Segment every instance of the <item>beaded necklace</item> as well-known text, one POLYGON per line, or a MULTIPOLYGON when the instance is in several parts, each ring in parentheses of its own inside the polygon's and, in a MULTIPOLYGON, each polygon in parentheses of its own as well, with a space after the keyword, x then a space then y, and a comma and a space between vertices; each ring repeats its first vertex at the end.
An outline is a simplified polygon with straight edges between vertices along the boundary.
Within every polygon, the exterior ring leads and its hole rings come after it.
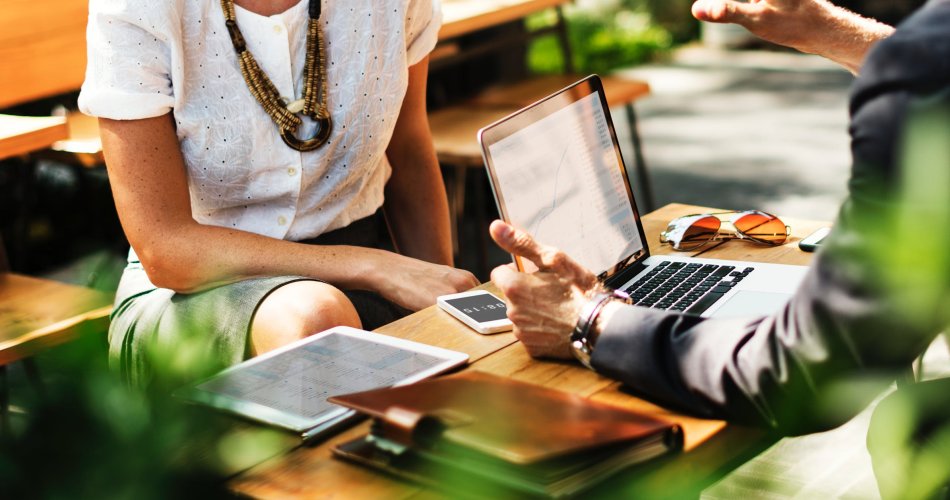
POLYGON ((241 73, 251 93, 272 119, 280 131, 280 136, 289 147, 301 152, 315 150, 327 142, 332 129, 332 122, 327 107, 326 59, 323 44, 323 36, 319 21, 321 14, 321 0, 309 0, 309 12, 306 60, 304 70, 304 86, 302 98, 289 103, 284 101, 276 87, 253 57, 237 24, 233 0, 221 0, 226 26, 239 61, 241 73), (298 139, 295 134, 303 121, 298 113, 309 117, 317 123, 317 131, 312 138, 304 140, 298 139))

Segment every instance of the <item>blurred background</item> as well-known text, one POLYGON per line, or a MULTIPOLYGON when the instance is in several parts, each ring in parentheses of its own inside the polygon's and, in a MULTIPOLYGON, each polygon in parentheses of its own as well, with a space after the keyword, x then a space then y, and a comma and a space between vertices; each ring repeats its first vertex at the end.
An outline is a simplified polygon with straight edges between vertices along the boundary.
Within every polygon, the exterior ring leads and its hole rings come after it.
MULTIPOLYGON (((486 240, 486 224, 497 215, 477 149, 473 153, 474 132, 517 104, 484 104, 504 93, 492 92, 555 75, 609 74, 619 92, 612 112, 641 213, 675 202, 731 209, 758 209, 801 218, 832 220, 845 194, 849 172, 848 95, 853 75, 826 60, 766 44, 736 26, 702 25, 690 17, 691 0, 577 0, 561 7, 444 39, 433 53, 429 86, 430 118, 451 203, 457 264, 487 280, 490 268, 510 260, 486 240)), ((77 82, 50 87, 56 90, 20 99, 4 93, 11 89, 30 89, 15 64, 43 63, 22 50, 29 45, 52 54, 83 48, 55 43, 68 30, 82 39, 86 4, 77 0, 14 1, 0 15, 0 115, 68 117, 70 137, 47 149, 0 159, 0 233, 12 271, 113 294, 129 249, 115 212, 94 121, 76 114, 77 82)), ((240 469, 241 464, 201 465, 165 459, 176 454, 175 444, 192 441, 204 420, 170 408, 166 395, 153 398, 116 390, 116 381, 106 377, 101 336, 69 352, 40 357, 47 389, 31 389, 29 369, 15 364, 10 372, 14 407, 31 409, 36 418, 5 444, 18 453, 0 457, 0 484, 23 486, 39 470, 58 471, 64 484, 85 484, 93 494, 121 486, 116 497, 163 498, 183 489, 210 484, 209 496, 219 492, 202 474, 213 476, 240 469), (64 415, 96 432, 75 437, 64 424, 64 415), (109 456, 108 466, 123 473, 101 475, 102 462, 85 460, 91 455, 109 456), (139 461, 122 460, 129 454, 110 454, 125 447, 135 447, 139 461), (66 440, 76 445, 51 461, 66 440), (150 474, 156 467, 165 468, 167 476, 150 474), (147 475, 156 482, 133 484, 147 475)), ((788 467, 788 484, 773 484, 777 497, 834 497, 825 489, 802 490, 801 484, 820 473, 831 478, 851 475, 841 492, 870 498, 876 495, 866 453, 843 456, 834 464, 791 471, 794 465, 849 443, 863 450, 867 413, 840 429, 833 440, 816 437, 786 440, 706 493, 708 498, 735 498, 749 492, 742 489, 763 468, 788 467)), ((924 0, 852 0, 838 4, 888 23, 897 23, 924 0)), ((250 464, 268 452, 268 436, 254 436, 249 442, 239 437, 218 442, 218 461, 235 456, 235 449, 256 449, 243 460, 250 464)), ((474 2, 470 0, 443 0, 447 20, 474 2)), ((57 68, 81 81, 82 55, 57 68)), ((52 496, 77 492, 50 490, 52 496)))

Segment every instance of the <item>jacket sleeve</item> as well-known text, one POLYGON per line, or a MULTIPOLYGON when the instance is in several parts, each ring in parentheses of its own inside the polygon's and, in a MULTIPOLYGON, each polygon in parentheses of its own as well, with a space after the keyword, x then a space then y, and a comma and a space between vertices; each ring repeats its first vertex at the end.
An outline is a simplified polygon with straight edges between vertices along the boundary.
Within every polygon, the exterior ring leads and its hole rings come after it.
MULTIPOLYGON (((926 28, 949 21, 950 2, 939 2, 914 17, 872 51, 852 94, 852 149, 854 160, 848 199, 842 207, 834 229, 795 296, 779 313, 766 317, 743 319, 707 319, 631 306, 618 310, 604 326, 591 359, 596 370, 626 383, 632 389, 660 403, 706 417, 764 424, 790 434, 836 426, 860 410, 914 360, 948 323, 948 273, 946 261, 950 241, 945 228, 910 235, 902 221, 941 220, 936 214, 950 212, 950 184, 942 195, 928 200, 908 200, 903 192, 905 168, 899 147, 905 116, 914 99, 950 87, 950 32, 926 28)), ((948 170, 948 164, 925 166, 948 170)))

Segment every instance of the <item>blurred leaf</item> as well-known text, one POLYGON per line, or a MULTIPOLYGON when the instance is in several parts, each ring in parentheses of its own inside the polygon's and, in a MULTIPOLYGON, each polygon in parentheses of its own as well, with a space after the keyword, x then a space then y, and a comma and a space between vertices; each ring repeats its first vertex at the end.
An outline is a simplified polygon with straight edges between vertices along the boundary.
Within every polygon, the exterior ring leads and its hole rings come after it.
MULTIPOLYGON (((631 10, 602 9, 586 10, 575 9, 566 13, 569 38, 576 72, 584 73, 607 73, 620 67, 643 63, 672 47, 672 37, 668 31, 651 23, 649 15, 631 10)), ((552 35, 535 40, 528 49, 528 65, 533 73, 558 73, 564 70, 563 57, 558 40, 552 35)), ((527 24, 529 30, 553 24, 556 19, 550 11, 529 18, 527 24)))

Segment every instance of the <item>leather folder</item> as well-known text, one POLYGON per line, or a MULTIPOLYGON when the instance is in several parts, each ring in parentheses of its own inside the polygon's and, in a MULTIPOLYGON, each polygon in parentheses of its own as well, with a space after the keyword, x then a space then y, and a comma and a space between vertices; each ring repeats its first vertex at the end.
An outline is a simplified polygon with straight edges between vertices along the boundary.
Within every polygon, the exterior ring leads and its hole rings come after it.
POLYGON ((559 391, 474 371, 405 386, 333 397, 329 401, 373 417, 370 435, 336 446, 333 451, 336 456, 380 469, 418 482, 446 487, 454 493, 470 493, 474 496, 507 492, 553 497, 574 495, 629 466, 682 448, 681 430, 673 424, 559 391))

